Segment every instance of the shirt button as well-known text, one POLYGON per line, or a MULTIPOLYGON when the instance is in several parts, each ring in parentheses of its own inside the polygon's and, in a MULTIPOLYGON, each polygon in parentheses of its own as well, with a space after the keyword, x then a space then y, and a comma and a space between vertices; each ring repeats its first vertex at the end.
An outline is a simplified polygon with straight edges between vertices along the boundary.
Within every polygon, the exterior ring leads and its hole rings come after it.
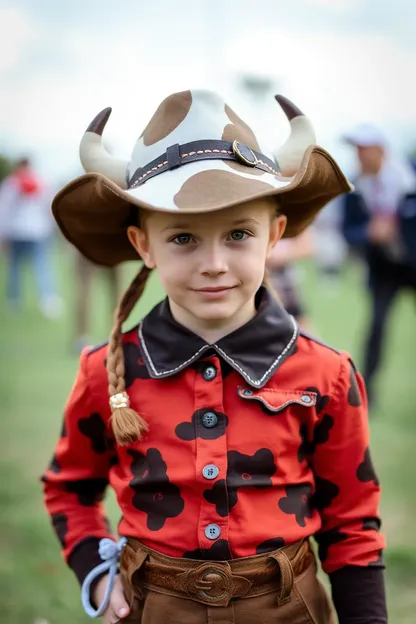
POLYGON ((210 480, 214 479, 218 476, 219 472, 219 468, 215 465, 213 464, 209 464, 203 467, 202 473, 205 478, 210 480))
POLYGON ((218 418, 216 414, 214 412, 208 411, 202 417, 202 423, 204 427, 208 428, 212 428, 216 426, 218 422, 218 418))
POLYGON ((214 379, 216 377, 217 373, 216 368, 213 366, 207 366, 203 373, 203 377, 206 381, 210 381, 214 379))
POLYGON ((205 531, 205 535, 208 539, 213 540, 217 539, 220 535, 221 534, 221 530, 219 526, 215 524, 210 524, 206 526, 205 531))
POLYGON ((302 395, 300 398, 303 403, 307 404, 311 403, 312 400, 310 396, 308 395, 302 395))

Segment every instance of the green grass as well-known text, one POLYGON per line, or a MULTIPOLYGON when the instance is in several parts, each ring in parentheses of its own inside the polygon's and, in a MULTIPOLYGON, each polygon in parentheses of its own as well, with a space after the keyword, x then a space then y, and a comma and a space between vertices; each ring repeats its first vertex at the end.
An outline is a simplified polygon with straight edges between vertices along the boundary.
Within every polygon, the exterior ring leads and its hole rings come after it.
MULTIPOLYGON (((78 583, 61 560, 58 543, 52 532, 43 506, 39 477, 50 457, 61 426, 62 410, 77 368, 77 357, 70 352, 72 332, 71 296, 72 286, 71 257, 67 248, 58 248, 59 268, 67 307, 65 316, 58 321, 46 321, 37 311, 30 273, 25 273, 26 305, 19 314, 6 310, 4 300, 0 308, 1 373, 0 378, 1 421, 0 454, 0 621, 4 624, 35 624, 36 620, 46 619, 50 624, 80 624, 89 621, 81 612, 78 583)), ((383 527, 388 539, 386 557, 390 623, 395 624, 413 624, 415 620, 416 598, 416 544, 414 536, 414 519, 416 515, 416 443, 415 376, 416 362, 415 301, 404 293, 397 302, 388 335, 387 352, 379 385, 379 405, 371 416, 372 442, 374 460, 383 485, 382 515, 384 520, 383 527)), ((361 337, 367 316, 359 269, 353 265, 345 272, 339 292, 335 296, 319 278, 313 266, 305 264, 303 268, 303 285, 310 309, 313 329, 323 340, 339 348, 349 350, 359 365, 361 337)), ((97 276, 94 286, 94 342, 105 341, 110 319, 103 281, 97 276)), ((133 315, 131 325, 162 295, 157 279, 153 276, 144 300, 133 315)), ((115 501, 110 497, 110 515, 116 517, 115 501)), ((124 276, 127 281, 136 267, 129 265, 124 276)), ((4 262, 0 267, 0 283, 4 289, 4 262)))

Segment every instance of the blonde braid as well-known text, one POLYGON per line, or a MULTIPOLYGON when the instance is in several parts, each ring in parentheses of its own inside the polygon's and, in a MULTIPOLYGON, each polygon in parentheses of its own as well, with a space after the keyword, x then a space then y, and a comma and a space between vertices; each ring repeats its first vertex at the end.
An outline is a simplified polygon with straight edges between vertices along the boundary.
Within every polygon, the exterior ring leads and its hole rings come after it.
POLYGON ((115 311, 114 318, 114 324, 110 336, 108 347, 106 368, 108 376, 110 403, 112 414, 111 422, 116 442, 121 445, 127 444, 141 439, 143 433, 148 430, 148 426, 144 419, 134 410, 130 406, 129 396, 126 391, 125 378, 125 367, 122 336, 122 324, 128 317, 144 290, 151 269, 143 266, 123 295, 115 311))

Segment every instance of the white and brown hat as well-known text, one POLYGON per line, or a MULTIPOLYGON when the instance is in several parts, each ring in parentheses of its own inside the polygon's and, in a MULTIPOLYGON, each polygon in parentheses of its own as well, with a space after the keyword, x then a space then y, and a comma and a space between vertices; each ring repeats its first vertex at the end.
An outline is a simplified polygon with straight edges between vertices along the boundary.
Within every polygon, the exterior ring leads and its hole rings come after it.
POLYGON ((322 148, 315 145, 315 136, 310 120, 284 96, 275 96, 291 124, 291 135, 272 160, 263 154, 252 131, 216 93, 203 90, 193 90, 172 94, 161 103, 135 145, 129 162, 112 157, 102 145, 102 134, 111 112, 110 108, 103 110, 90 124, 81 141, 80 155, 86 174, 70 182, 56 196, 52 205, 53 213, 63 233, 87 258, 99 264, 111 266, 137 257, 126 236, 126 227, 137 220, 136 207, 165 212, 206 213, 267 196, 275 196, 281 211, 288 216, 286 237, 296 236, 312 221, 319 210, 337 195, 350 191, 352 187, 332 157, 322 148))

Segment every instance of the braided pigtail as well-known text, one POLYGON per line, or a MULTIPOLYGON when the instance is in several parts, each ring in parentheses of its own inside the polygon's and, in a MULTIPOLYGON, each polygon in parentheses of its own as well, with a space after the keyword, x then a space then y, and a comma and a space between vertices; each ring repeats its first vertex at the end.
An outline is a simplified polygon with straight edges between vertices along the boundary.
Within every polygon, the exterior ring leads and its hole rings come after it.
POLYGON ((148 430, 148 426, 144 419, 134 410, 130 408, 130 403, 125 384, 125 366, 122 339, 122 324, 128 317, 144 290, 151 269, 143 266, 121 298, 114 315, 114 322, 109 341, 107 357, 107 370, 109 387, 110 403, 112 414, 111 423, 116 442, 121 445, 127 444, 140 439, 144 433, 148 430))

